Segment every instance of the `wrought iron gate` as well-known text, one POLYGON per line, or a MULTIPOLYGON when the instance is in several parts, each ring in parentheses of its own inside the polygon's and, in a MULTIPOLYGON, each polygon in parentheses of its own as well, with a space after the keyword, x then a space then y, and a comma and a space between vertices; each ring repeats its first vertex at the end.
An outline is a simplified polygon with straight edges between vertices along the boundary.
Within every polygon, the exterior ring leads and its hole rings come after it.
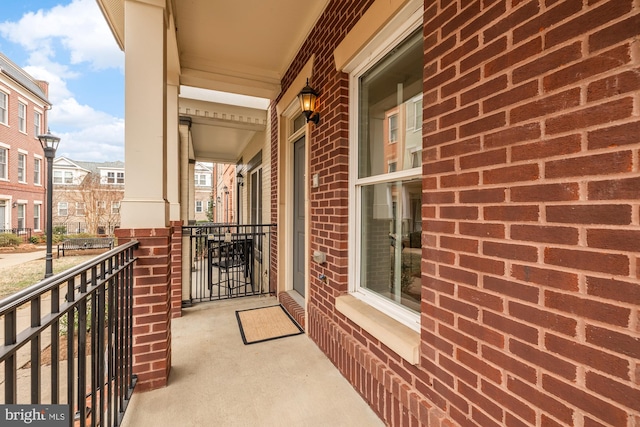
POLYGON ((183 248, 183 254, 188 254, 191 264, 190 285, 190 299, 191 303, 265 294, 270 292, 270 254, 272 231, 275 226, 270 224, 248 225, 216 224, 207 223, 183 227, 183 238, 188 237, 188 248, 183 248))

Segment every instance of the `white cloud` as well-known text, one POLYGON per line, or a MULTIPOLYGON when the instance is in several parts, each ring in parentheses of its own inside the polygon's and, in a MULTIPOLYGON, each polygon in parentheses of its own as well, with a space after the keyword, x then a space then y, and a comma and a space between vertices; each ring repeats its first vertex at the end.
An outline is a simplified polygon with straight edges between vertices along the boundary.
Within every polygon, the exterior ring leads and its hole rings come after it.
POLYGON ((57 134, 61 139, 60 145, 57 152, 57 156, 64 156, 74 160, 85 161, 107 161, 124 160, 123 146, 122 142, 124 138, 124 120, 112 117, 109 121, 105 120, 103 123, 86 127, 77 131, 61 133, 57 134))
POLYGON ((57 52, 57 46, 54 42, 59 42, 68 53, 70 64, 89 63, 93 69, 97 70, 116 67, 122 69, 124 59, 95 0, 74 0, 66 6, 59 5, 47 11, 42 10, 27 13, 18 22, 5 22, 0 24, 0 33, 4 38, 22 46, 32 54, 30 61, 32 65, 48 65, 46 60, 56 56, 57 52))
MULTIPOLYGON (((85 104, 79 103, 67 84, 68 80, 92 78, 91 72, 112 69, 123 70, 124 58, 95 0, 72 0, 69 4, 56 6, 49 10, 25 13, 19 21, 0 23, 0 36, 22 47, 28 55, 25 71, 35 78, 49 82, 49 99, 54 105, 47 118, 53 133, 61 137, 61 144, 57 155, 88 161, 122 160, 124 156, 124 120, 85 104)), ((95 81, 93 85, 103 85, 107 82, 95 81)))

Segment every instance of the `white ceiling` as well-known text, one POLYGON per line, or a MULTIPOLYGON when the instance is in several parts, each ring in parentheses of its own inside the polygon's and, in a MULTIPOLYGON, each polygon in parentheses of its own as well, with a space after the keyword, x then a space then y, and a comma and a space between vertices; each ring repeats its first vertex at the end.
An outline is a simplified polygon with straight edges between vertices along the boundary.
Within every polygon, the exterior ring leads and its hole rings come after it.
MULTIPOLYGON (((175 27, 175 39, 170 34, 167 41, 169 58, 175 57, 169 66, 179 74, 179 85, 244 95, 274 100, 279 95, 281 79, 329 0, 167 0, 171 27, 175 27)), ((184 112, 188 108, 182 105, 190 99, 203 101, 202 94, 189 93, 188 89, 180 98, 180 114, 192 117, 192 133, 196 160, 216 161, 223 158, 233 162, 237 160, 240 152, 257 132, 263 132, 265 125, 247 124, 184 112)), ((97 0, 120 46, 124 47, 124 0, 97 0)), ((218 96, 214 110, 222 111, 221 104, 228 102, 218 96)), ((198 111, 212 109, 207 107, 198 111)))

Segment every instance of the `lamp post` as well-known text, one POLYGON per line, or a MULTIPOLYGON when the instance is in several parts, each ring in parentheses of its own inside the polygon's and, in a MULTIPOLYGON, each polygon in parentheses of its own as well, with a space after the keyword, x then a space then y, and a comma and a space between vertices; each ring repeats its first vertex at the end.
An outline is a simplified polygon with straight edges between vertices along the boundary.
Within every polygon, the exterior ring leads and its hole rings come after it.
POLYGON ((44 151, 44 154, 47 160, 47 218, 46 239, 45 278, 49 277, 53 274, 52 257, 52 214, 53 192, 53 176, 52 172, 53 166, 53 160, 60 141, 60 138, 51 134, 49 129, 46 134, 37 136, 44 151))
POLYGON ((241 218, 241 211, 240 213, 241 203, 240 199, 241 193, 241 188, 244 184, 244 178, 240 171, 238 171, 236 176, 237 188, 236 202, 237 206, 236 217, 237 215, 237 225, 240 225, 241 218))
POLYGON ((225 184, 222 189, 224 194, 225 194, 224 203, 224 210, 223 214, 224 218, 224 223, 227 224, 228 224, 228 212, 227 208, 228 202, 228 195, 229 193, 228 188, 225 184))

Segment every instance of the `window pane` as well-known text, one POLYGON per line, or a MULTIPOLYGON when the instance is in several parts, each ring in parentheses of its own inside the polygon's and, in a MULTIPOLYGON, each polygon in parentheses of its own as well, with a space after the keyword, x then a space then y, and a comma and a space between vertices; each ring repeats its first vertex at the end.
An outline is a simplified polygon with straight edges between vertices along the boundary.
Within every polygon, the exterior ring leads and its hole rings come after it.
POLYGON ((368 185, 361 188, 361 252, 360 286, 376 293, 389 300, 416 312, 420 312, 421 280, 421 178, 408 181, 368 185))
POLYGON ((8 110, 7 101, 7 96, 4 92, 0 92, 0 123, 7 123, 7 108, 8 110))
POLYGON ((359 147, 358 160, 359 178, 368 177, 387 173, 387 165, 397 159, 397 170, 413 169, 412 152, 422 147, 422 132, 407 132, 407 126, 415 126, 415 114, 416 102, 422 103, 423 51, 422 34, 420 30, 411 36, 373 67, 359 78, 359 147))
POLYGON ((7 150, 3 148, 0 148, 0 178, 5 179, 7 179, 7 150))
POLYGON ((26 105, 19 102, 18 107, 18 120, 19 130, 22 132, 26 132, 26 105))

